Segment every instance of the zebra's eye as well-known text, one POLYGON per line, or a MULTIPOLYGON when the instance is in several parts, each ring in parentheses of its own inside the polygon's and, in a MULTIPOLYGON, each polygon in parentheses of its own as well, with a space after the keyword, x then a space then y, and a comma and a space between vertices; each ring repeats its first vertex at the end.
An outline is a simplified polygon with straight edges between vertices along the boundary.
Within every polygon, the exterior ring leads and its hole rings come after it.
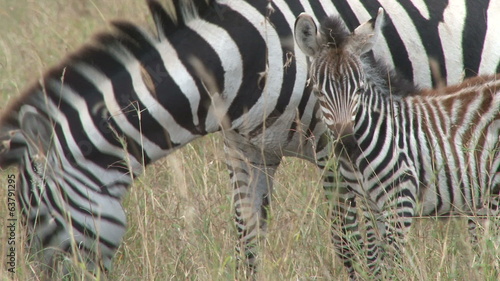
POLYGON ((356 94, 363 94, 365 91, 366 93, 365 84, 363 80, 362 80, 360 81, 359 82, 358 87, 356 91, 356 94))
POLYGON ((322 96, 324 95, 320 92, 322 91, 317 90, 313 90, 314 95, 318 98, 322 96))

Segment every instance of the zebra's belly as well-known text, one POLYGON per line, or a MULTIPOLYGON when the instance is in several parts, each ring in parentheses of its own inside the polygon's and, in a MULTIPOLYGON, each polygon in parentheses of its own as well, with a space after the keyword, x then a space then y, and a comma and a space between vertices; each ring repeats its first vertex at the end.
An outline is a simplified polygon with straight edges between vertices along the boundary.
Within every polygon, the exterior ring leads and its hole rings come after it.
MULTIPOLYGON (((448 187, 449 181, 444 181, 440 184, 436 184, 425 186, 421 185, 416 188, 417 192, 414 197, 417 201, 415 213, 418 216, 434 216, 465 215, 471 215, 476 213, 478 209, 482 209, 481 200, 484 190, 480 192, 480 187, 475 185, 471 186, 467 186, 458 183, 452 184, 453 188, 448 187)), ((357 194, 360 202, 368 209, 376 213, 382 212, 391 206, 389 198, 394 198, 394 195, 399 192, 401 187, 385 188, 377 188, 378 185, 369 180, 359 180, 357 184, 349 184, 350 189, 357 194)))
POLYGON ((479 187, 474 187, 457 184, 449 186, 446 183, 441 185, 433 185, 422 187, 420 193, 419 199, 417 204, 418 208, 417 214, 424 216, 437 216, 460 215, 458 214, 469 215, 474 214, 477 210, 481 208, 480 203, 480 194, 478 193, 479 187))

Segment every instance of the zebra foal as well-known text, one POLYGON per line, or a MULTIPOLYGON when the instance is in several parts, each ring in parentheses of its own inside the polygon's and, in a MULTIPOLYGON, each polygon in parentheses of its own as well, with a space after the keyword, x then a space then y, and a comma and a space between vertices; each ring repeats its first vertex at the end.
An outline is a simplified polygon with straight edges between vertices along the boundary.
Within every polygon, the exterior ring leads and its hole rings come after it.
POLYGON ((298 45, 305 54, 311 57, 310 74, 314 91, 320 102, 323 119, 334 139, 334 151, 339 161, 338 169, 341 177, 337 205, 333 207, 332 216, 340 221, 333 239, 337 250, 353 280, 357 278, 354 268, 354 247, 363 246, 362 232, 359 232, 355 197, 361 200, 366 221, 366 248, 367 265, 374 276, 380 276, 378 230, 393 247, 396 253, 410 227, 414 216, 445 216, 458 213, 473 216, 498 216, 500 185, 500 75, 474 77, 458 85, 436 90, 413 93, 411 87, 397 86, 397 76, 364 55, 372 48, 380 35, 384 19, 384 10, 380 8, 377 17, 361 25, 351 34, 337 18, 328 18, 321 27, 319 34, 313 18, 306 14, 299 15, 295 24, 295 38, 298 45), (388 87, 388 81, 392 81, 393 88, 388 87))

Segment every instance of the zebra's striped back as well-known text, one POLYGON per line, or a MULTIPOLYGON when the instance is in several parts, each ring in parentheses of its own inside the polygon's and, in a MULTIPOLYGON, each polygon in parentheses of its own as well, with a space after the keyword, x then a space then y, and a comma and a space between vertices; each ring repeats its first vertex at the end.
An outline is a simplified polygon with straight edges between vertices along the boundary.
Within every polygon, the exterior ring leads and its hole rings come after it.
MULTIPOLYGON (((368 262, 375 275, 381 272, 377 264, 378 249, 374 242, 375 233, 373 227, 375 218, 384 222, 386 228, 381 230, 389 243, 396 239, 402 240, 409 228, 415 215, 436 216, 459 214, 478 216, 498 215, 500 192, 500 75, 476 77, 451 87, 418 93, 408 92, 407 96, 393 95, 389 82, 395 76, 390 72, 381 72, 364 54, 373 47, 381 31, 384 12, 380 9, 377 18, 361 25, 350 35, 338 20, 328 18, 317 35, 314 21, 309 15, 298 16, 295 32, 297 43, 312 59, 310 72, 314 89, 319 99, 323 114, 323 119, 333 135, 335 148, 340 163, 341 187, 346 194, 341 193, 342 205, 335 214, 344 220, 341 233, 358 233, 355 209, 350 197, 358 195, 370 214, 365 216, 371 220, 367 236, 368 262)), ((350 260, 346 253, 351 247, 345 245, 349 238, 338 238, 337 244, 340 256, 350 260)))
MULTIPOLYGON (((257 237, 264 236, 273 176, 283 156, 296 156, 308 159, 323 168, 329 156, 325 126, 319 120, 319 106, 307 83, 306 57, 297 51, 292 38, 293 24, 297 15, 307 10, 318 18, 337 13, 350 25, 367 18, 375 11, 371 2, 354 0, 344 1, 271 1, 172 1, 177 20, 172 19, 157 1, 148 2, 157 32, 148 32, 134 24, 122 21, 112 22, 112 30, 96 36, 91 42, 45 73, 42 80, 28 89, 5 110, 0 121, 0 167, 16 164, 20 171, 19 196, 33 238, 45 249, 78 250, 107 267, 125 231, 125 216, 120 204, 123 195, 136 176, 140 175, 145 166, 201 136, 223 129, 231 180, 234 187, 235 218, 243 256, 252 271, 255 266, 255 248, 257 237)), ((429 65, 421 63, 432 57, 440 63, 441 72, 446 81, 461 80, 462 73, 447 71, 469 67, 471 72, 492 73, 499 66, 500 54, 491 43, 500 33, 493 32, 495 23, 492 17, 483 22, 474 21, 476 15, 482 14, 487 5, 448 5, 444 0, 438 5, 422 6, 422 1, 387 3, 387 8, 401 11, 386 28, 386 45, 374 51, 374 57, 388 61, 390 65, 397 61, 407 78, 427 87, 438 83, 431 78, 429 65), (449 57, 424 44, 422 38, 444 50, 453 49, 453 55, 449 57), (448 36, 462 37, 462 44, 449 44, 448 36), (466 35, 471 29, 481 40, 471 40, 466 35), (463 11, 458 18, 449 16, 458 10, 463 11), (398 26, 407 26, 408 30, 398 30, 398 26)), ((326 189, 334 188, 331 173, 326 172, 324 183, 326 189)), ((50 261, 53 252, 49 251, 44 255, 50 261)), ((492 1, 492 11, 498 5, 492 1)))
MULTIPOLYGON (((345 178, 350 182, 362 185, 359 194, 367 192, 375 205, 382 209, 390 196, 386 194, 388 186, 395 184, 395 166, 399 168, 402 177, 410 169, 414 177, 411 181, 415 186, 412 192, 420 206, 419 214, 426 215, 446 215, 458 212, 464 214, 476 214, 477 209, 481 209, 491 194, 498 194, 500 186, 500 152, 499 148, 500 122, 500 81, 497 76, 482 76, 455 86, 456 92, 444 94, 437 90, 431 96, 418 94, 404 99, 389 100, 386 96, 375 91, 362 94, 353 132, 359 153, 355 158, 348 159, 359 171, 345 178)), ((353 169, 347 166, 346 171, 353 169)))
POLYGON ((422 215, 439 215, 448 214, 456 211, 468 213, 473 213, 482 206, 490 194, 500 194, 500 77, 494 75, 472 78, 459 85, 444 89, 444 94, 438 90, 406 99, 401 102, 401 126, 407 123, 412 130, 403 132, 409 136, 406 142, 410 150, 414 165, 421 168, 418 172, 421 189, 422 215), (413 114, 419 118, 412 118, 413 114))

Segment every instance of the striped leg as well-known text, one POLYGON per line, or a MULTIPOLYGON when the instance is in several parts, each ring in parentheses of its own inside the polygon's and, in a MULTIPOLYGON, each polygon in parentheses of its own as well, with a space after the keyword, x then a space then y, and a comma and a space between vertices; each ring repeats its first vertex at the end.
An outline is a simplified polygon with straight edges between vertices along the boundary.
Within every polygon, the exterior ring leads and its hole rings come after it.
MULTIPOLYGON (((384 238, 390 247, 389 252, 391 256, 390 261, 399 259, 401 255, 401 251, 404 251, 405 238, 411 226, 416 210, 416 201, 415 190, 417 190, 416 179, 409 170, 405 172, 402 172, 400 178, 395 181, 400 183, 393 185, 391 189, 386 191, 388 197, 388 201, 384 206, 384 210, 382 213, 385 224, 385 229, 384 238)), ((389 264, 390 268, 393 265, 389 264)))
POLYGON ((235 212, 235 221, 239 238, 239 242, 236 248, 238 254, 238 258, 244 265, 243 269, 238 264, 238 271, 244 278, 255 277, 259 244, 266 234, 267 219, 274 174, 280 163, 280 158, 275 155, 268 155, 259 148, 251 144, 239 135, 233 134, 226 134, 225 148, 228 167, 230 171, 231 182, 234 188, 233 197, 235 212))
POLYGON ((483 231, 493 231, 492 235, 487 236, 496 236, 500 235, 500 196, 499 191, 494 191, 496 192, 490 194, 490 198, 484 203, 482 208, 481 208, 476 211, 474 216, 469 217, 468 222, 468 229, 470 237, 471 243, 474 249, 479 250, 478 245, 479 241, 479 237, 483 236, 483 231), (484 229, 481 225, 483 223, 489 229, 484 229))
POLYGON ((355 280, 357 279, 353 263, 355 255, 363 246, 363 241, 360 233, 358 229, 357 213, 355 197, 354 193, 348 190, 348 188, 338 185, 334 188, 335 179, 331 176, 324 176, 324 185, 329 203, 331 204, 330 208, 331 212, 331 229, 332 239, 337 255, 342 261, 346 269, 351 280, 355 280))
POLYGON ((351 280, 357 280, 354 268, 354 263, 355 253, 359 253, 363 246, 363 240, 358 228, 358 222, 355 195, 353 192, 348 192, 346 188, 339 189, 339 195, 338 200, 333 201, 333 205, 331 209, 332 225, 332 240, 336 249, 337 255, 339 256, 347 270, 351 280))
POLYGON ((365 255, 367 262, 368 269, 370 274, 374 279, 379 278, 380 274, 381 274, 380 261, 383 257, 383 250, 380 246, 381 231, 384 231, 385 224, 379 221, 379 214, 374 212, 363 205, 362 207, 365 220, 365 230, 366 240, 365 255))
POLYGON ((474 249, 475 249, 478 242, 478 236, 477 234, 479 221, 478 223, 477 218, 471 217, 469 217, 468 222, 468 230, 470 238, 471 245, 472 245, 474 249))
POLYGON ((325 190, 325 194, 330 205, 331 227, 332 240, 337 255, 341 260, 348 273, 350 280, 357 280, 354 264, 355 253, 359 253, 363 246, 363 240, 358 228, 358 222, 355 195, 343 180, 339 174, 338 169, 338 158, 330 156, 332 152, 328 151, 329 147, 318 151, 318 167, 323 171, 323 186, 325 190))

